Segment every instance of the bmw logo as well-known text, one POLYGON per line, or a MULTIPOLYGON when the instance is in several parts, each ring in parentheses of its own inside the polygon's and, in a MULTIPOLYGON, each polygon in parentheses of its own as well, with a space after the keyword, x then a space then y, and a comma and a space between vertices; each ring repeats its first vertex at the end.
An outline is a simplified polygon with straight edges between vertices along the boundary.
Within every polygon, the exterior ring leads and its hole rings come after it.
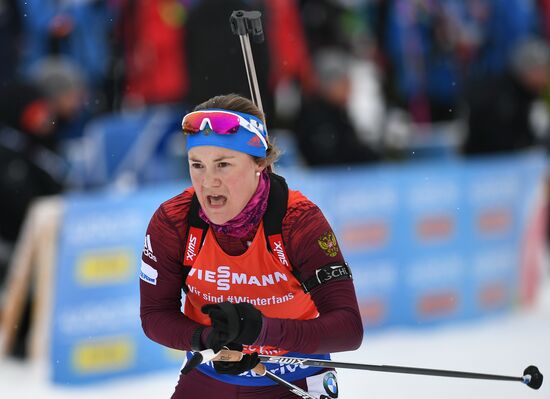
POLYGON ((324 376, 323 381, 323 385, 326 392, 329 396, 331 398, 337 398, 338 396, 338 388, 336 376, 333 372, 327 372, 324 376))

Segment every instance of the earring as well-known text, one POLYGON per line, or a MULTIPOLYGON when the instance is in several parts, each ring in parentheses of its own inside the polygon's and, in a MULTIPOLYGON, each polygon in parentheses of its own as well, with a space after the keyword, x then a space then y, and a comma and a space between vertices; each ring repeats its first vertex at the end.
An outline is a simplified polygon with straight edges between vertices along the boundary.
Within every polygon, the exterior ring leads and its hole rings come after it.
POLYGON ((254 174, 258 177, 259 177, 261 173, 261 172, 258 171, 254 174))

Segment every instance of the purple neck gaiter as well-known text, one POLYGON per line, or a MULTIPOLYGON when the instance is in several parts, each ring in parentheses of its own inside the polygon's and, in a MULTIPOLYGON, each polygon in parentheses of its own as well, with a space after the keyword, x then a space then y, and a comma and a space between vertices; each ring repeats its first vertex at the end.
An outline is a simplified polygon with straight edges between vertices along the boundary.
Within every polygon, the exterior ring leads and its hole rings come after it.
POLYGON ((257 189, 255 193, 241 212, 231 220, 221 225, 214 224, 209 219, 202 209, 199 210, 199 216, 213 228, 216 234, 223 234, 238 238, 243 238, 248 236, 251 231, 255 229, 266 211, 270 186, 270 180, 267 172, 265 170, 261 175, 257 189))

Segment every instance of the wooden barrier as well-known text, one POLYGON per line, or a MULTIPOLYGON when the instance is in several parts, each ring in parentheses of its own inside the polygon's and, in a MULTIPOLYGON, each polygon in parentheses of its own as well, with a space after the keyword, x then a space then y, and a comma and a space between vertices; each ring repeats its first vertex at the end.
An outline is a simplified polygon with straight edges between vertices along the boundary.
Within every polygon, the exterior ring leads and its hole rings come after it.
POLYGON ((62 212, 62 197, 46 197, 36 200, 29 210, 14 251, 9 267, 2 300, 0 304, 0 356, 5 356, 11 353, 14 346, 26 304, 30 299, 32 312, 30 328, 28 334, 27 347, 30 358, 45 357, 48 339, 50 313, 52 301, 52 279, 55 261, 57 238, 62 212))

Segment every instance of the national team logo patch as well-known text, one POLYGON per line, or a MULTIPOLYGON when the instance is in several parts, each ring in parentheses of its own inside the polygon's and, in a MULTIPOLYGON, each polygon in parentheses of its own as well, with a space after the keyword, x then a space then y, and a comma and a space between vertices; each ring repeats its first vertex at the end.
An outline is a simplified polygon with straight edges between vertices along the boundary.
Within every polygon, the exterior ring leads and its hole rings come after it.
POLYGON ((329 231, 318 238, 318 243, 321 249, 330 257, 334 257, 338 254, 339 250, 337 242, 333 232, 329 231))
POLYGON ((337 379, 334 373, 332 372, 328 372, 324 375, 323 382, 323 386, 326 392, 330 398, 337 398, 338 396, 338 388, 337 379))

